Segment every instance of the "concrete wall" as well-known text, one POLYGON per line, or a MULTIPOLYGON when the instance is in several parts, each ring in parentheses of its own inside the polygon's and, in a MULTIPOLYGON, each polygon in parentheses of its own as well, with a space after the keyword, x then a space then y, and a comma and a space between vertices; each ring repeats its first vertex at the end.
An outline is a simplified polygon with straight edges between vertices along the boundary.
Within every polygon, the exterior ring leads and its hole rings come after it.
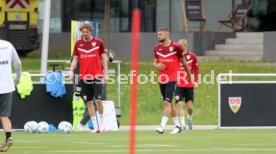
POLYGON ((276 38, 276 32, 264 32, 264 56, 263 54, 264 61, 276 61, 276 46, 275 42, 276 38))
MULTIPOLYGON (((71 49, 70 43, 71 41, 71 37, 70 33, 50 33, 49 38, 49 55, 55 54, 55 52, 64 52, 69 54, 67 55, 70 55, 71 49)), ((40 47, 39 52, 41 52, 42 42, 42 35, 41 33, 39 38, 40 42, 40 47)))
MULTIPOLYGON (((117 59, 129 59, 131 55, 131 33, 115 33, 111 35, 110 46, 113 51, 115 51, 117 59)), ((141 33, 140 36, 140 59, 153 59, 153 50, 157 42, 157 38, 155 33, 141 33)), ((171 39, 175 41, 179 40, 181 38, 186 38, 191 42, 189 43, 193 44, 193 39, 192 34, 186 33, 187 34, 181 33, 172 33, 171 35, 171 39)))
MULTIPOLYGON (((214 49, 214 45, 220 43, 220 44, 225 42, 225 38, 235 37, 235 33, 227 32, 207 32, 203 33, 195 32, 188 33, 171 33, 170 36, 173 41, 177 41, 182 38, 186 38, 190 45, 189 49, 196 54, 203 57, 205 50, 210 50, 214 49)), ((119 59, 123 60, 126 59, 130 59, 131 53, 131 33, 110 33, 110 49, 114 50, 116 54, 115 59, 119 59)), ((49 55, 53 55, 56 52, 66 52, 66 54, 70 55, 70 33, 51 33, 49 43, 49 55)), ((140 59, 144 60, 153 58, 153 49, 157 42, 156 33, 140 33, 140 59)))

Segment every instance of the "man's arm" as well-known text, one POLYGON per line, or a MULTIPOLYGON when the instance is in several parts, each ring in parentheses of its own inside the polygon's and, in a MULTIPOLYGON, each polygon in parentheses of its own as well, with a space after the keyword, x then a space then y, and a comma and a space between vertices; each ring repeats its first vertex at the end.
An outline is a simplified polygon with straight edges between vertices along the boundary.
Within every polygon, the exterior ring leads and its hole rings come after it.
POLYGON ((78 56, 74 55, 72 60, 70 69, 69 74, 69 79, 72 80, 74 75, 74 71, 76 67, 78 60, 78 56))
POLYGON ((185 58, 180 58, 180 60, 187 73, 189 82, 191 82, 191 73, 189 68, 186 62, 185 58))
POLYGON ((14 82, 15 80, 15 85, 17 85, 20 81, 20 79, 22 71, 22 64, 16 51, 14 47, 12 45, 12 62, 15 69, 16 74, 15 77, 14 82))
POLYGON ((194 55, 192 67, 194 76, 194 82, 195 80, 194 84, 194 88, 197 89, 198 87, 198 83, 199 69, 197 59, 196 55, 195 57, 194 55))
POLYGON ((153 66, 157 68, 158 63, 158 59, 156 58, 154 58, 153 65, 153 66))
POLYGON ((198 80, 199 70, 197 58, 195 56, 193 62, 192 68, 193 66, 194 74, 195 81, 197 84, 198 80))
POLYGON ((154 58, 153 65, 153 66, 159 70, 164 70, 165 69, 165 65, 161 63, 160 64, 158 58, 154 58))

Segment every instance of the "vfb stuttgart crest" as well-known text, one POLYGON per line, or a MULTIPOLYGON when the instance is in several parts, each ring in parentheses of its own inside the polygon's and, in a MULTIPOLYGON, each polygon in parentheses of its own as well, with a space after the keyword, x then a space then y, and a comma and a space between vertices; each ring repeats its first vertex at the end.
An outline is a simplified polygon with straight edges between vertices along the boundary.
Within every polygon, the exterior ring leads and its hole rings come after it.
POLYGON ((172 52, 173 52, 174 48, 173 47, 169 47, 169 51, 172 52))
POLYGON ((92 42, 92 47, 95 47, 96 46, 96 42, 92 42))
POLYGON ((237 113, 240 108, 242 102, 242 98, 240 97, 229 97, 228 100, 229 105, 231 109, 234 113, 237 113))

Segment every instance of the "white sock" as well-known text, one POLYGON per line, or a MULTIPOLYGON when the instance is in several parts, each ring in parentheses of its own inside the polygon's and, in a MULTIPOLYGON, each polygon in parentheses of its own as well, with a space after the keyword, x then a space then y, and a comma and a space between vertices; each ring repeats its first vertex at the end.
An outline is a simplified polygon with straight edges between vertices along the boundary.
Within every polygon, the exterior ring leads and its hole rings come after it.
POLYGON ((188 113, 188 119, 191 120, 192 120, 192 115, 189 115, 188 113))
POLYGON ((179 121, 177 116, 172 118, 175 126, 179 126, 179 121))
POLYGON ((98 129, 99 128, 98 125, 96 118, 96 116, 92 116, 94 117, 91 117, 91 120, 93 124, 94 129, 98 129))
POLYGON ((168 120, 168 117, 164 116, 163 115, 161 122, 161 124, 160 124, 163 129, 164 129, 168 120))
POLYGON ((184 116, 180 116, 179 119, 181 125, 186 126, 185 123, 185 117, 184 116))
POLYGON ((104 124, 104 115, 103 114, 99 114, 99 124, 102 125, 104 124))

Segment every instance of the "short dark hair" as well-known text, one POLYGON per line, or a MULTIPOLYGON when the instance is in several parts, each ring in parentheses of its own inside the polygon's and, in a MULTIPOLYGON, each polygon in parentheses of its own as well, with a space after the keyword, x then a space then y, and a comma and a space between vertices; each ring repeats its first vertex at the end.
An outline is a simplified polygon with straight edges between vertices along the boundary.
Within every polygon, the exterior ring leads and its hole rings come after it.
POLYGON ((161 27, 157 29, 159 30, 157 31, 164 31, 169 32, 169 29, 166 27, 161 27))

